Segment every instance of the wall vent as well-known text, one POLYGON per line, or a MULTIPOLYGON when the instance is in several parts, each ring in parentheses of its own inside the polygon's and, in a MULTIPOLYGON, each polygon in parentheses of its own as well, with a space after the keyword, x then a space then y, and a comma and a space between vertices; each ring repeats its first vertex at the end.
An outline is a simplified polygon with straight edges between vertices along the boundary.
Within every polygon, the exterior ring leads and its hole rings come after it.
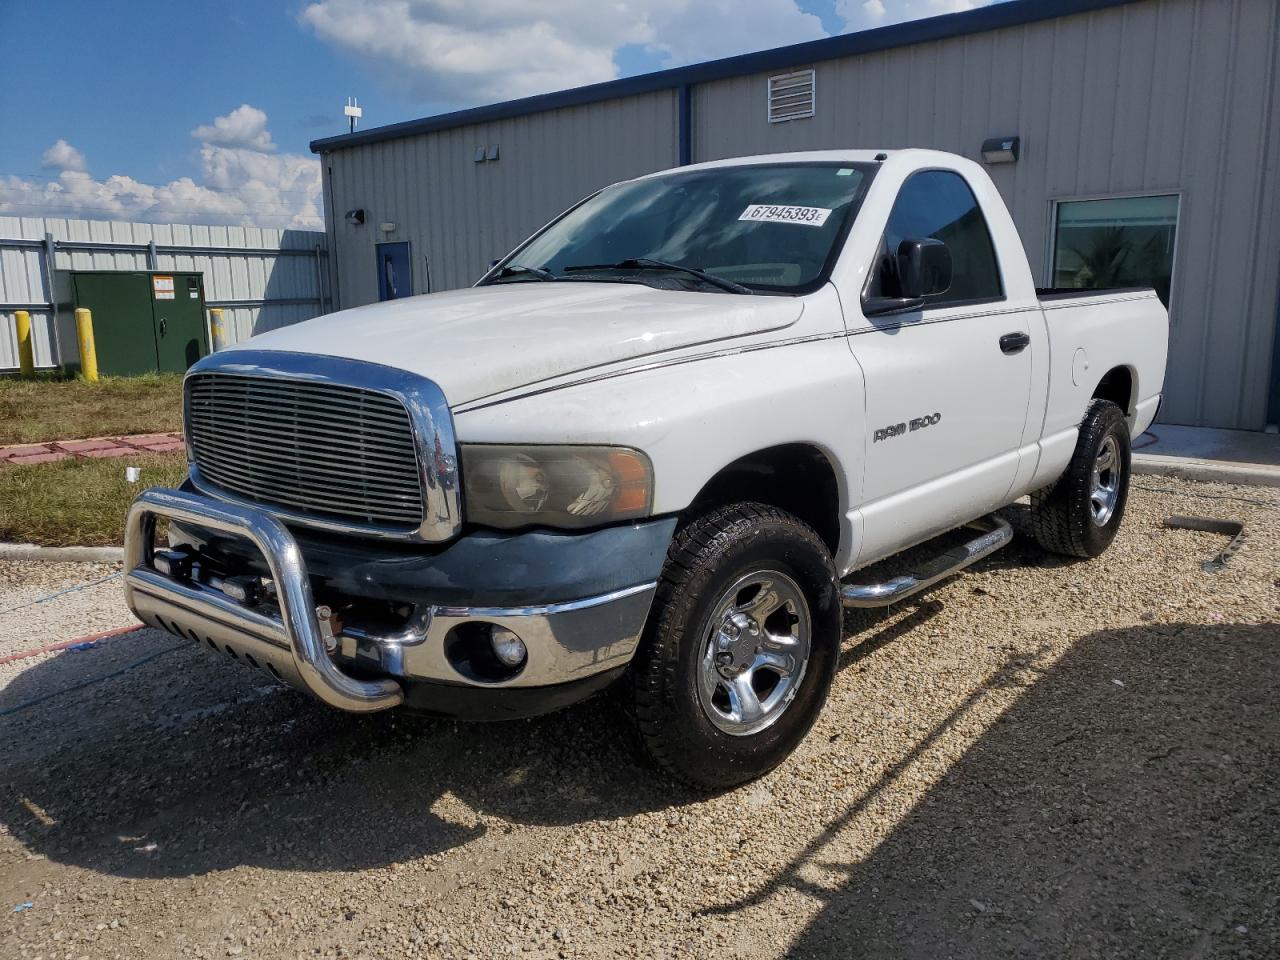
POLYGON ((816 96, 815 71, 810 69, 770 77, 768 83, 768 122, 773 123, 805 118, 814 116, 816 96))

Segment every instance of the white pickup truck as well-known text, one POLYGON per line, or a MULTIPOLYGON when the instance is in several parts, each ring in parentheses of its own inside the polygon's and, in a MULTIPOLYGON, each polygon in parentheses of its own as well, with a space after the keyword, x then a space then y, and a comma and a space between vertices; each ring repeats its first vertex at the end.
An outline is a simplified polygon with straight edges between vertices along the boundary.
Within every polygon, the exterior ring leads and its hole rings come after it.
POLYGON ((487 720, 554 710, 612 685, 620 690, 647 753, 680 780, 713 790, 743 782, 772 769, 803 739, 825 701, 839 655, 842 606, 891 605, 1010 542, 1011 527, 992 512, 1030 494, 1035 535, 1049 551, 1090 558, 1107 549, 1124 515, 1132 440, 1153 421, 1161 400, 1169 318, 1152 289, 1037 291, 1013 221, 982 167, 944 152, 814 151, 686 166, 610 186, 587 198, 527 240, 471 288, 348 310, 268 333, 200 361, 185 378, 185 421, 191 476, 181 489, 144 491, 128 516, 126 597, 140 619, 257 667, 343 711, 405 709, 487 720), (858 582, 855 570, 966 525, 976 528, 970 541, 886 582, 858 582), (167 545, 155 544, 159 518, 167 520, 167 545))

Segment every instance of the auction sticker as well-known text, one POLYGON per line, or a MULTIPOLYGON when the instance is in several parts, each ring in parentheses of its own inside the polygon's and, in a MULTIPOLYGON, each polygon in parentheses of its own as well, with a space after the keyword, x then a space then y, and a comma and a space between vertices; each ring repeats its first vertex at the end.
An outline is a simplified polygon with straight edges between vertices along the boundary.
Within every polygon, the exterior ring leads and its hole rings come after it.
POLYGON ((747 207, 738 219, 742 221, 757 222, 784 223, 817 227, 822 227, 833 210, 826 208, 802 206, 754 204, 747 207))

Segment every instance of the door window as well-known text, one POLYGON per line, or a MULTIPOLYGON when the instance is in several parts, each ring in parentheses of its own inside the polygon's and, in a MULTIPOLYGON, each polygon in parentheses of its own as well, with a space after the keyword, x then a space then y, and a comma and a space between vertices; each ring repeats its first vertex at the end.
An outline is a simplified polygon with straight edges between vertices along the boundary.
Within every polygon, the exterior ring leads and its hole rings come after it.
POLYGON ((988 225, 972 190, 959 174, 942 169, 916 173, 905 182, 890 214, 876 268, 873 272, 867 295, 875 297, 898 297, 896 250, 905 239, 935 239, 947 244, 953 262, 952 285, 946 292, 927 298, 927 306, 933 307, 966 302, 998 300, 1004 296, 998 263, 988 225))
POLYGON ((1177 194, 1096 200, 1059 202, 1056 213, 1053 286, 1057 288, 1088 289, 1140 286, 1153 286, 1165 307, 1169 305, 1179 204, 1177 194))

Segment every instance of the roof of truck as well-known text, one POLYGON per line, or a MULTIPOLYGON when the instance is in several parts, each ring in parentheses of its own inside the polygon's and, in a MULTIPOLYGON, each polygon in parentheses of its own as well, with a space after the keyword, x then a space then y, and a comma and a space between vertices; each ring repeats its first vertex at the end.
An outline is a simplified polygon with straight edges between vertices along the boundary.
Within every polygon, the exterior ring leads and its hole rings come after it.
POLYGON ((698 170, 753 165, 809 163, 887 164, 893 162, 940 163, 944 166, 964 167, 972 165, 972 161, 960 155, 932 149, 915 147, 898 149, 860 148, 800 151, 732 157, 675 166, 641 175, 630 179, 639 180, 698 170))

